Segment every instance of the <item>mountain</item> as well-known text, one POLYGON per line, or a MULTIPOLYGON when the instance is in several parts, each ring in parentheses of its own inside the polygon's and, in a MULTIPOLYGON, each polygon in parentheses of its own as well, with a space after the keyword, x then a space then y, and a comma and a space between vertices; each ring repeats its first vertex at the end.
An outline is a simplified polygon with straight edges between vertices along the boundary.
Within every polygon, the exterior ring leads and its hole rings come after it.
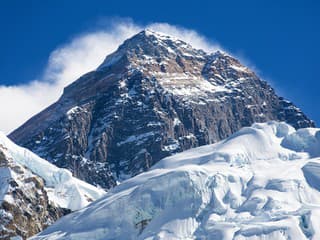
POLYGON ((29 149, 58 166, 67 168, 77 177, 90 183, 108 189, 120 182, 147 170, 162 158, 191 148, 216 142, 229 136, 244 126, 249 126, 253 123, 271 120, 285 121, 296 128, 314 127, 314 123, 310 120, 292 103, 278 96, 268 83, 262 80, 252 71, 241 64, 238 60, 223 52, 206 53, 176 38, 145 30, 127 40, 95 70, 84 75, 64 89, 64 93, 58 101, 29 120, 8 136, 15 142, 29 149))
POLYGON ((105 195, 104 191, 72 177, 72 174, 68 170, 60 169, 34 154, 28 150, 20 147, 11 142, 4 134, 0 133, 0 239, 17 239, 13 237, 20 237, 25 239, 41 231, 45 228, 53 223, 62 216, 66 214, 84 207, 93 201, 105 195))
POLYGON ((104 197, 80 211, 67 215, 38 235, 32 240, 49 239, 114 239, 232 239, 236 240, 245 239, 265 240, 282 239, 320 239, 320 129, 310 128, 296 130, 286 123, 269 122, 257 124, 242 129, 225 140, 217 143, 189 150, 164 159, 159 162, 148 171, 126 181, 115 187, 104 197))

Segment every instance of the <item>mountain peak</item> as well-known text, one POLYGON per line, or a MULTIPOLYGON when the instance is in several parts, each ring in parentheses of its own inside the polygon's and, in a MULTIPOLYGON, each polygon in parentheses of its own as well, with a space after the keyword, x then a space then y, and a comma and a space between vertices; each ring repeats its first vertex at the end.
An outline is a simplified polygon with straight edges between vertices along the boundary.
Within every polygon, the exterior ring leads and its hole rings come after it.
POLYGON ((158 32, 147 28, 141 31, 137 34, 135 35, 142 35, 146 37, 148 37, 152 36, 157 38, 161 38, 166 37, 164 38, 169 38, 169 35, 167 35, 163 33, 158 32))
POLYGON ((174 58, 182 56, 201 56, 202 59, 210 55, 202 50, 193 48, 191 45, 175 37, 167 35, 163 33, 157 32, 147 29, 145 29, 128 39, 123 42, 115 52, 106 57, 104 61, 98 68, 98 70, 101 70, 112 65, 116 63, 121 59, 126 58, 129 62, 133 63, 137 59, 153 58, 159 61, 159 57, 174 58))
POLYGON ((152 39, 156 39, 164 41, 167 40, 175 41, 178 42, 187 44, 185 42, 178 38, 162 32, 156 31, 146 28, 137 34, 137 35, 141 35, 147 38, 152 39))
POLYGON ((314 126, 313 122, 291 103, 277 96, 272 87, 262 80, 236 59, 220 51, 210 54, 198 49, 178 39, 146 29, 127 40, 113 53, 109 55, 97 70, 84 75, 66 88, 59 101, 40 113, 10 135, 16 142, 30 149, 59 166, 67 168, 77 176, 91 183, 107 188, 113 187, 117 183, 148 169, 163 157, 194 147, 211 143, 225 138, 241 128, 256 122, 264 122, 270 120, 285 121, 297 128, 314 126))
POLYGON ((154 40, 155 39, 164 41, 167 40, 168 40, 180 42, 186 43, 176 37, 172 36, 168 34, 157 31, 155 31, 147 28, 134 35, 133 37, 128 39, 128 41, 131 41, 129 40, 139 36, 143 38, 154 40))

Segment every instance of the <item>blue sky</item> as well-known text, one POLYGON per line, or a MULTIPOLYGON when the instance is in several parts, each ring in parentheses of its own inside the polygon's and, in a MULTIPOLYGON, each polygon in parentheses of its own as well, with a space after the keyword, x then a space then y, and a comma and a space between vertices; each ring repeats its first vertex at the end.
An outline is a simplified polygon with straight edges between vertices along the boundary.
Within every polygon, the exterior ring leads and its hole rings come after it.
POLYGON ((84 1, 63 0, 47 1, 22 1, 12 0, 0 2, 0 22, 2 33, 0 39, 0 49, 1 53, 0 64, 0 85, 14 85, 25 84, 36 79, 40 79, 48 64, 48 60, 54 50, 58 49, 84 33, 98 31, 105 28, 110 28, 110 22, 121 21, 128 19, 141 26, 156 22, 163 22, 194 30, 208 39, 212 42, 220 44, 223 48, 244 60, 248 64, 255 67, 261 77, 270 82, 277 92, 291 100, 297 105, 311 118, 320 124, 320 113, 318 105, 320 98, 319 90, 320 84, 317 73, 319 68, 320 44, 320 4, 316 1, 264 1, 168 1, 103 1, 98 0, 84 1))

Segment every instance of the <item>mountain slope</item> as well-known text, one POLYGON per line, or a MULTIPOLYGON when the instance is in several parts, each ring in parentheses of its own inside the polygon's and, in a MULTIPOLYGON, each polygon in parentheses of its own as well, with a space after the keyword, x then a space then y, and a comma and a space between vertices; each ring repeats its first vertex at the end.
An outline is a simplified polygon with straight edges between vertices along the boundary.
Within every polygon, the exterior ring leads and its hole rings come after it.
POLYGON ((11 239, 11 237, 18 236, 24 239, 37 233, 53 223, 62 216, 66 214, 84 207, 89 203, 103 196, 105 192, 77 179, 73 178, 68 170, 60 169, 34 154, 28 150, 20 147, 11 142, 4 134, 0 133, 0 239, 11 239))
POLYGON ((10 138, 60 167, 68 168, 76 176, 90 183, 108 188, 116 185, 116 181, 122 181, 148 169, 163 157, 195 147, 216 142, 229 136, 244 126, 249 126, 253 123, 274 120, 285 121, 297 128, 314 126, 313 122, 291 103, 276 95, 272 88, 236 59, 222 52, 208 53, 194 48, 181 40, 146 30, 125 41, 113 54, 109 55, 97 70, 86 74, 65 88, 64 93, 58 101, 31 119, 11 134, 10 138))
POLYGON ((44 183, 42 179, 32 173, 27 169, 20 165, 13 162, 12 159, 6 157, 3 151, 3 147, 0 147, 0 239, 10 239, 17 236, 21 237, 24 239, 36 234, 65 214, 70 212, 65 209, 60 208, 50 203, 44 187, 44 183))
POLYGON ((197 148, 163 159, 150 170, 124 182, 110 191, 106 196, 90 205, 86 208, 64 217, 44 231, 31 239, 175 239, 320 239, 320 129, 305 129, 295 130, 285 123, 269 122, 242 129, 227 139, 216 144, 197 148))

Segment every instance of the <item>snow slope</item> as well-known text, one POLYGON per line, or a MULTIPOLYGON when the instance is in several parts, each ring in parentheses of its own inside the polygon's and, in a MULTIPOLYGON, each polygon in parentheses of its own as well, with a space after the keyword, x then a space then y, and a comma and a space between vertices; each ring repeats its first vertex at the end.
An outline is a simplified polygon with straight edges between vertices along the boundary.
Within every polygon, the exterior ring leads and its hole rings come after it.
POLYGON ((242 129, 227 139, 218 143, 190 150, 162 160, 150 170, 124 182, 113 189, 104 197, 85 208, 64 217, 32 239, 223 239, 320 239, 320 160, 319 156, 320 142, 320 129, 303 129, 295 131, 292 127, 284 123, 269 122, 242 129))
MULTIPOLYGON (((6 156, 16 163, 25 167, 30 170, 36 175, 42 178, 45 182, 46 190, 50 201, 52 201, 55 205, 63 208, 67 208, 73 211, 84 207, 91 202, 100 198, 105 194, 104 190, 100 189, 73 177, 72 176, 71 172, 65 169, 59 168, 39 157, 30 151, 15 144, 2 133, 0 131, 0 144, 5 151, 6 156)), ((5 183, 0 183, 0 196, 2 191, 5 192, 5 183)), ((4 174, 0 173, 1 177, 4 174)))

